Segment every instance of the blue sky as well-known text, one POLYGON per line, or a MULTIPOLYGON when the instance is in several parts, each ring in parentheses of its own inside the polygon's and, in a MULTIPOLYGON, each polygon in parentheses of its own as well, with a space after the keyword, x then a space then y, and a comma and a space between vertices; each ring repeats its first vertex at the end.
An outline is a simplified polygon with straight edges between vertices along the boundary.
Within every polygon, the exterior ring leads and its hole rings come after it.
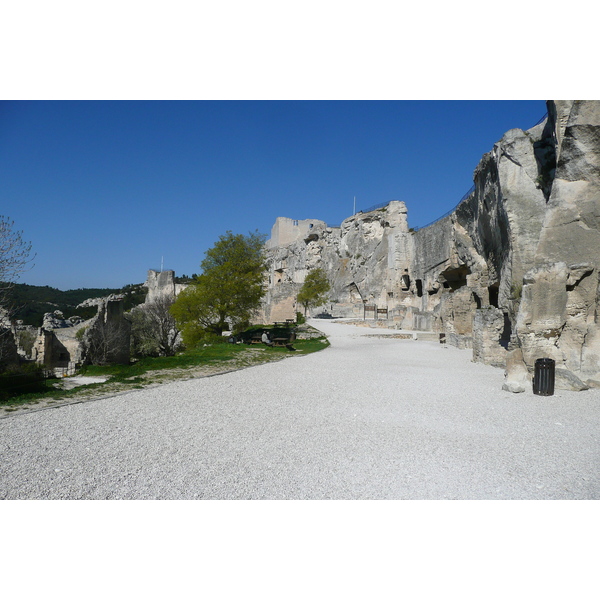
POLYGON ((394 199, 407 202, 410 226, 422 226, 451 209, 472 184, 472 174, 479 160, 509 128, 531 128, 546 111, 545 101, 5 101, 0 103, 0 214, 10 217, 37 254, 34 268, 21 277, 20 282, 69 289, 81 287, 115 287, 144 281, 148 268, 171 268, 178 274, 197 273, 204 253, 227 229, 240 234, 256 230, 269 234, 276 217, 317 218, 336 225, 352 214, 354 195, 357 210, 394 199))

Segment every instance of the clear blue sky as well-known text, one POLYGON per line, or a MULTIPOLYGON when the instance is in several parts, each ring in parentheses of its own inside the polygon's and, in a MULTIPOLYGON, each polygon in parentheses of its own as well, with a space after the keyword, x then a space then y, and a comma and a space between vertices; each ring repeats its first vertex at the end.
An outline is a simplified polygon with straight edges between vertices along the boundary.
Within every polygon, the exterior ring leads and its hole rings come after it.
POLYGON ((546 111, 545 101, 529 101, 2 101, 0 106, 0 213, 14 220, 37 254, 34 268, 21 277, 20 282, 69 289, 83 287, 116 287, 144 281, 148 268, 168 268, 185 275, 197 272, 204 253, 227 229, 239 234, 256 230, 268 234, 278 215, 296 219, 317 218, 334 225, 351 215, 355 195, 357 210, 394 199, 407 202, 410 226, 422 226, 453 208, 472 183, 472 174, 482 155, 490 150, 509 128, 531 128, 546 111))

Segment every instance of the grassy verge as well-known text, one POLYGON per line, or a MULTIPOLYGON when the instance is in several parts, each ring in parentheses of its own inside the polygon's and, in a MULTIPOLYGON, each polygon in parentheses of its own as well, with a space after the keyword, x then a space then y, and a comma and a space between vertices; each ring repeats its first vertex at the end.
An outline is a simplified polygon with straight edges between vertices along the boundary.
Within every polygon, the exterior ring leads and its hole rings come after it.
POLYGON ((0 405, 6 413, 19 409, 26 409, 28 405, 42 402, 48 405, 71 400, 109 395, 180 379, 187 379, 222 373, 291 357, 306 355, 325 348, 330 344, 325 337, 309 339, 298 339, 293 342, 294 351, 284 347, 268 347, 259 344, 255 345, 222 343, 203 345, 187 350, 172 357, 145 358, 129 365, 87 366, 79 374, 87 376, 102 376, 108 378, 106 382, 83 385, 70 390, 60 389, 61 380, 48 380, 46 390, 21 395, 5 400, 0 400, 0 405))

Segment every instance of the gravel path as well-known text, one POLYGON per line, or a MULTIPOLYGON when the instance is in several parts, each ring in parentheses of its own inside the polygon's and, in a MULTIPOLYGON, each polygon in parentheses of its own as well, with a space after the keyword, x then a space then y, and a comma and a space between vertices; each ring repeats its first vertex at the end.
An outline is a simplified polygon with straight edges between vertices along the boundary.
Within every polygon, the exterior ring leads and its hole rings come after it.
POLYGON ((389 331, 315 320, 311 324, 329 335, 332 347, 318 353, 209 378, 176 382, 100 400, 27 413, 0 420, 0 498, 13 499, 481 499, 600 499, 600 389, 577 393, 561 391, 550 397, 502 392, 503 370, 470 362, 471 351, 442 347, 435 342, 384 338, 389 331))

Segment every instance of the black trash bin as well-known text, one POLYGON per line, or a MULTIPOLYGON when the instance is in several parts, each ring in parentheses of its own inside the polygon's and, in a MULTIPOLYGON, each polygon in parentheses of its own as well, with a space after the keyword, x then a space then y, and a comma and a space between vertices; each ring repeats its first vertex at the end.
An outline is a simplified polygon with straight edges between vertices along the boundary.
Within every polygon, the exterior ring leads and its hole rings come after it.
POLYGON ((535 361, 535 367, 533 383, 533 393, 538 395, 549 396, 554 395, 555 377, 555 360, 548 358, 540 358, 535 361))

